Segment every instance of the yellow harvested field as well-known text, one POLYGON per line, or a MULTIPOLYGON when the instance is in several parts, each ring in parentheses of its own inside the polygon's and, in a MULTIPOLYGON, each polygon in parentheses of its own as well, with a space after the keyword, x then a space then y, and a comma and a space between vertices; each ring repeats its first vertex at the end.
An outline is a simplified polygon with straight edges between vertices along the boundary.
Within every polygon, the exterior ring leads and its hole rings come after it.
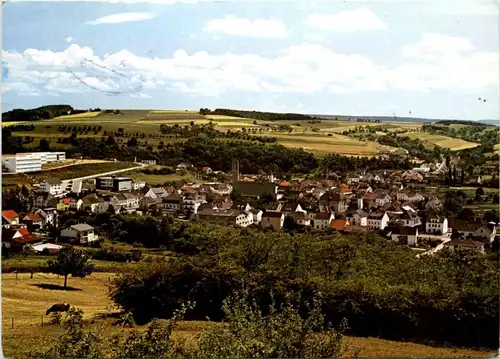
MULTIPOLYGON (((35 274, 32 280, 29 274, 19 274, 17 280, 15 274, 2 274, 2 338, 3 352, 6 357, 25 358, 30 351, 39 348, 41 344, 48 345, 64 332, 60 326, 47 325, 48 317, 44 316, 45 310, 54 304, 66 302, 85 311, 84 319, 89 320, 99 314, 106 314, 116 311, 108 297, 108 280, 116 274, 109 273, 94 273, 89 277, 81 279, 69 278, 68 285, 79 290, 60 291, 56 287, 63 284, 63 279, 51 274, 35 274), (40 326, 42 315, 44 319, 44 327, 40 326), (12 328, 12 318, 14 318, 14 328, 12 328)), ((429 346, 407 342, 398 342, 368 337, 349 337, 345 338, 346 350, 344 357, 352 357, 357 351, 360 357, 435 357, 449 358, 469 357, 484 358, 493 357, 496 353, 469 349, 445 348, 429 346)), ((174 332, 174 339, 184 339, 189 344, 194 344, 196 335, 206 328, 222 325, 218 323, 203 321, 182 321, 174 332)), ((99 333, 106 339, 118 334, 125 335, 132 330, 113 325, 111 319, 95 319, 86 323, 87 328, 99 333)), ((144 330, 147 326, 143 326, 139 329, 144 330)))
POLYGON ((6 127, 12 125, 18 124, 22 124, 25 122, 23 121, 13 121, 11 122, 2 122, 2 127, 6 127))
POLYGON ((400 149, 382 145, 375 142, 369 141, 362 141, 349 137, 336 134, 330 136, 319 134, 294 134, 272 133, 268 135, 278 137, 278 143, 290 148, 302 148, 307 151, 310 151, 319 155, 325 155, 329 153, 334 153, 357 156, 373 156, 379 154, 384 151, 394 152, 400 149))
POLYGON ((198 114, 198 112, 197 111, 187 110, 152 110, 147 114, 150 115, 169 114, 198 114))
POLYGON ((234 116, 216 115, 205 115, 205 118, 216 121, 231 121, 244 122, 248 122, 253 123, 254 119, 248 118, 238 117, 234 116))
POLYGON ((406 136, 412 139, 419 139, 426 142, 431 145, 443 148, 448 148, 453 151, 455 151, 472 148, 479 146, 479 144, 471 142, 466 141, 461 139, 453 138, 445 136, 423 132, 410 132, 408 133, 399 134, 399 136, 406 136))
POLYGON ((186 119, 159 119, 155 120, 140 120, 135 122, 135 123, 142 124, 171 124, 188 125, 193 121, 194 123, 199 125, 203 124, 207 124, 211 121, 206 120, 202 120, 192 119, 194 120, 186 119))
POLYGON ((53 118, 53 120, 73 119, 88 118, 90 118, 95 117, 101 113, 101 111, 97 111, 95 112, 88 112, 76 114, 69 115, 65 115, 53 118))

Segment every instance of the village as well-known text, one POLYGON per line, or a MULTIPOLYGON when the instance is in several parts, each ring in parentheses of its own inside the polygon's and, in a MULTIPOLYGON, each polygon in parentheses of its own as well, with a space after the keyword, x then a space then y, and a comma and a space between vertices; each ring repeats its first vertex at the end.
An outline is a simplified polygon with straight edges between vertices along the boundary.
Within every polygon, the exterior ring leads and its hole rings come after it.
MULTIPOLYGON (((271 174, 240 174, 237 161, 233 173, 225 174, 205 166, 198 168, 186 163, 179 164, 175 170, 180 173, 195 172, 207 180, 201 183, 182 182, 175 185, 150 187, 143 181, 123 176, 103 176, 85 180, 77 187, 70 181, 62 181, 57 178, 47 178, 35 186, 29 196, 33 200, 27 213, 16 213, 12 208, 2 208, 2 237, 3 249, 11 253, 21 252, 28 249, 40 254, 56 253, 65 244, 97 246, 100 238, 97 229, 86 223, 72 224, 66 227, 58 220, 62 214, 83 212, 164 216, 169 215, 184 221, 199 221, 227 226, 254 227, 266 231, 294 230, 327 231, 348 234, 378 233, 389 240, 411 247, 417 255, 430 254, 443 249, 465 248, 483 253, 498 240, 496 222, 474 217, 465 219, 447 218, 443 209, 445 189, 428 186, 426 176, 431 175, 430 166, 422 166, 412 170, 400 171, 396 170, 362 171, 345 175, 332 173, 329 179, 280 179, 271 174)), ((482 192, 476 196, 476 200, 491 203, 492 197, 482 192)), ((154 165, 154 161, 143 161, 145 165, 154 165)))

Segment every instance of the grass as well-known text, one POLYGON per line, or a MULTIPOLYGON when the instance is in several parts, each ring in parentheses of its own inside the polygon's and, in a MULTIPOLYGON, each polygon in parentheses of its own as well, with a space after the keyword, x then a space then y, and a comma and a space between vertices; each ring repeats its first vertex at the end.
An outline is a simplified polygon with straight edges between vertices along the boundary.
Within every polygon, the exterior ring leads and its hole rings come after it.
POLYGON ((65 115, 56 117, 53 119, 58 120, 73 119, 88 118, 92 118, 97 116, 102 113, 100 112, 102 111, 97 111, 93 112, 87 112, 69 115, 65 115))
POLYGON ((130 168, 138 167, 139 166, 131 162, 107 161, 109 162, 91 163, 81 164, 54 169, 35 172, 31 172, 26 174, 21 173, 2 176, 2 185, 6 186, 19 184, 32 185, 40 182, 47 178, 53 177, 54 178, 58 178, 62 180, 81 177, 130 168))
MULTIPOLYGON (((26 270, 31 268, 44 267, 49 257, 46 256, 34 255, 24 257, 20 256, 16 256, 11 258, 3 259, 2 262, 2 269, 6 270, 10 269, 11 271, 16 270, 26 270)), ((138 263, 125 263, 109 261, 97 260, 93 260, 95 267, 95 272, 107 272, 118 273, 125 272, 129 270, 134 267, 138 263)), ((111 244, 106 248, 117 247, 111 244)))
POLYGON ((453 138, 445 136, 423 132, 412 132, 400 134, 400 136, 406 136, 412 139, 418 139, 423 141, 427 143, 431 147, 435 147, 448 148, 453 151, 468 149, 477 147, 479 144, 471 142, 466 141, 461 139, 453 138))
MULTIPOLYGON (((95 273, 85 278, 72 278, 68 279, 68 285, 80 290, 67 291, 48 289, 43 289, 40 285, 60 286, 64 280, 54 275, 46 274, 41 275, 35 274, 32 280, 28 274, 19 274, 16 281, 16 274, 2 274, 2 336, 3 352, 6 357, 23 358, 32 350, 43 344, 49 344, 61 334, 63 330, 58 326, 47 326, 47 319, 44 315, 45 310, 55 303, 65 302, 83 310, 85 314, 86 326, 108 338, 116 334, 123 335, 131 330, 112 326, 112 319, 96 319, 96 316, 116 312, 108 296, 108 280, 114 277, 114 273, 95 273), (41 326, 41 317, 44 316, 44 327, 41 326), (12 318, 14 318, 14 328, 12 328, 12 318)), ((358 349, 360 357, 490 357, 494 355, 491 351, 451 348, 441 348, 406 342, 398 342, 374 338, 346 337, 348 349, 344 357, 351 357, 358 349)), ((189 343, 193 343, 198 333, 206 328, 222 324, 203 321, 183 321, 174 332, 174 338, 183 338, 189 343)))

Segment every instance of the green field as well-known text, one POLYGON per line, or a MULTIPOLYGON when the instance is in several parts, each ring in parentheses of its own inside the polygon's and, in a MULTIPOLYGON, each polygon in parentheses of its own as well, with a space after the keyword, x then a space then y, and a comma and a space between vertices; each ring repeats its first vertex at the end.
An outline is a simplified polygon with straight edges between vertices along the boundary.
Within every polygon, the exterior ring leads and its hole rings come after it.
MULTIPOLYGON (((25 358, 30 351, 43 345, 50 345, 63 331, 61 327, 56 325, 48 325, 48 317, 43 315, 46 309, 55 303, 64 302, 83 310, 86 328, 100 333, 105 339, 117 334, 126 335, 131 329, 112 325, 114 319, 105 317, 117 312, 117 308, 113 307, 108 295, 108 286, 115 273, 95 273, 85 278, 69 278, 68 285, 79 290, 64 291, 56 288, 62 285, 62 278, 55 275, 43 273, 35 273, 32 279, 29 274, 20 274, 6 273, 2 274, 2 340, 3 352, 6 357, 19 358, 25 358)), ((348 358, 358 351, 359 357, 441 357, 445 358, 458 357, 492 357, 493 352, 468 349, 450 348, 429 346, 407 342, 398 342, 368 337, 346 337, 347 350, 344 356, 348 358)), ((195 344, 196 335, 206 328, 213 326, 218 326, 222 324, 206 321, 184 321, 174 330, 174 339, 183 339, 189 344, 195 344)), ((138 330, 144 330, 147 326, 139 326, 138 330)))
POLYGON ((423 141, 428 144, 430 148, 435 147, 448 148, 453 151, 462 150, 472 148, 479 146, 479 144, 455 138, 424 132, 410 132, 401 134, 398 136, 406 136, 412 139, 418 139, 423 141))

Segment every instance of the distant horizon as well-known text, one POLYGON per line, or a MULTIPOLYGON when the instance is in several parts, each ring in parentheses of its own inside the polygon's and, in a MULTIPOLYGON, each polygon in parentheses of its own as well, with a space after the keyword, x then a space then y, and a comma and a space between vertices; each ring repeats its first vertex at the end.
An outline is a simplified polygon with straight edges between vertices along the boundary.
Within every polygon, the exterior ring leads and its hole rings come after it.
MULTIPOLYGON (((491 118, 485 119, 476 119, 472 120, 457 118, 448 118, 426 117, 403 116, 379 115, 363 114, 365 115, 351 114, 336 114, 297 112, 281 111, 283 112, 270 111, 259 109, 249 109, 225 107, 216 107, 226 109, 246 111, 252 111, 274 113, 290 113, 311 116, 316 116, 343 117, 341 118, 349 117, 353 119, 358 118, 379 118, 415 120, 446 121, 467 121, 478 122, 483 121, 496 122, 500 122, 500 118, 496 119, 491 118)), ((172 108, 115 108, 117 107, 110 108, 106 107, 96 106, 91 108, 99 108, 103 110, 111 109, 116 110, 132 110, 155 111, 193 111, 198 112, 201 107, 196 109, 172 108)), ((67 105, 72 107, 76 110, 88 110, 89 108, 80 108, 68 103, 51 103, 28 108, 17 108, 6 110, 2 109, 2 114, 17 109, 29 110, 39 108, 44 106, 67 105)), ((215 107, 203 107, 211 110, 215 110, 215 107)))

